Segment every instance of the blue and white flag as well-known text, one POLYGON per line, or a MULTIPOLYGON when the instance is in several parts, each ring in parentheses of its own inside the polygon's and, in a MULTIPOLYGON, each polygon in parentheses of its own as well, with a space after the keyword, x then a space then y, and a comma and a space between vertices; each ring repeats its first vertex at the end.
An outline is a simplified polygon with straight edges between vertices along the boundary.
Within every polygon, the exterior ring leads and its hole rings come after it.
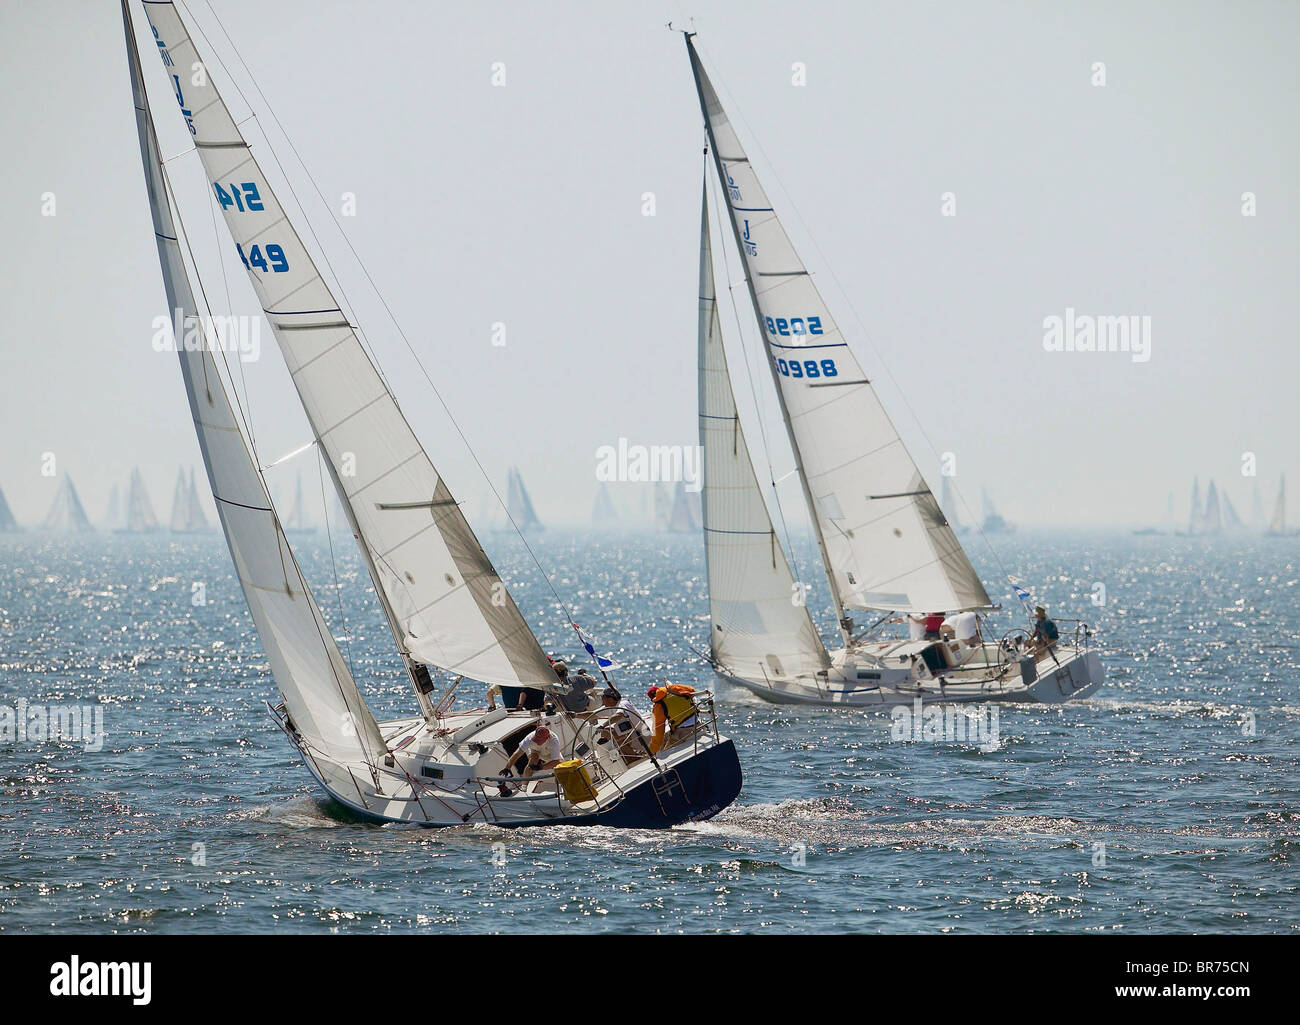
POLYGON ((598 654, 592 644, 579 629, 578 634, 579 638, 588 654, 595 660, 602 671, 614 668, 614 663, 610 660, 598 654))
POLYGON ((1012 585, 1016 596, 1020 601, 1028 613, 1032 616, 1036 603, 1029 592, 1017 578, 1008 575, 1008 579, 1012 585))

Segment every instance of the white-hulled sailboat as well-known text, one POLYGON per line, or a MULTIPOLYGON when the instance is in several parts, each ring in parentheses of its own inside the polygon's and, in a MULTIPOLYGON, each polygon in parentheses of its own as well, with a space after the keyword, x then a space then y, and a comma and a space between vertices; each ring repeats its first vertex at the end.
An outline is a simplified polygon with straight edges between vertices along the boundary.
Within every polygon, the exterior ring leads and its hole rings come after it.
MULTIPOLYGON (((215 87, 211 74, 194 75, 202 60, 174 4, 145 0, 150 50, 160 56, 208 179, 286 363, 413 685, 421 715, 388 722, 376 722, 305 580, 246 438, 245 411, 233 404, 229 370, 221 346, 178 347, 182 373, 206 469, 238 577, 281 695, 272 715, 318 782, 338 801, 369 819, 435 826, 480 822, 502 825, 595 824, 659 828, 712 816, 736 798, 742 781, 734 746, 717 732, 708 693, 699 696, 696 725, 676 731, 654 757, 636 744, 616 712, 568 711, 550 663, 317 268, 215 87), (526 691, 555 700, 555 711, 451 710, 461 680, 491 683, 507 694, 526 691), (502 771, 545 714, 565 764, 523 780, 502 771), (444 670, 450 684, 436 700, 433 670, 444 670)), ((190 276, 198 273, 157 142, 129 0, 122 4, 141 150, 168 306, 189 318, 200 314, 190 276)))
POLYGON ((894 615, 975 614, 955 621, 960 632, 993 607, 986 590, 786 235, 686 32, 685 37, 718 181, 742 263, 841 630, 843 647, 829 652, 816 628, 771 521, 746 445, 727 368, 715 293, 708 218, 707 171, 702 220, 699 289, 699 414, 704 463, 704 530, 710 602, 712 663, 719 675, 776 702, 885 707, 922 699, 948 701, 1006 700, 1060 702, 1092 693, 1102 684, 1103 669, 1083 623, 1049 650, 1030 654, 1026 629, 969 642, 885 637, 881 629, 894 615), (859 610, 880 618, 863 630, 852 617, 859 610))

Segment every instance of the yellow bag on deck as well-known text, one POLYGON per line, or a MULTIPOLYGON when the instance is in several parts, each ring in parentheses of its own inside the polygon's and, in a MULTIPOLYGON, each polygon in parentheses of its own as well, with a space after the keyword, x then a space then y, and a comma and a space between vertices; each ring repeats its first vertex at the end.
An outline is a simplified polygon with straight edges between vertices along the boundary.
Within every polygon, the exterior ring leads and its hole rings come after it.
POLYGON ((578 803, 597 800, 596 790, 590 775, 580 758, 559 762, 554 770, 556 779, 570 803, 578 803))

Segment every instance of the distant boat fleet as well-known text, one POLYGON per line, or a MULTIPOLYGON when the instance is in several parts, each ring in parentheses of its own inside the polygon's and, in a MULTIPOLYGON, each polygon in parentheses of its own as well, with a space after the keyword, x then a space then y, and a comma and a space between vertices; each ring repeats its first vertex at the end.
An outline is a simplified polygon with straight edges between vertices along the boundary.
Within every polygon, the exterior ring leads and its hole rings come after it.
POLYGON ((1285 475, 1279 477, 1278 489, 1271 517, 1266 522, 1257 484, 1254 492, 1251 520, 1249 524, 1240 516, 1230 497, 1211 480, 1202 494, 1198 478, 1194 478, 1185 528, 1179 529, 1173 493, 1169 494, 1160 526, 1143 528, 1133 531, 1138 536, 1164 535, 1207 537, 1256 534, 1275 537, 1292 536, 1300 532, 1286 526, 1285 475))

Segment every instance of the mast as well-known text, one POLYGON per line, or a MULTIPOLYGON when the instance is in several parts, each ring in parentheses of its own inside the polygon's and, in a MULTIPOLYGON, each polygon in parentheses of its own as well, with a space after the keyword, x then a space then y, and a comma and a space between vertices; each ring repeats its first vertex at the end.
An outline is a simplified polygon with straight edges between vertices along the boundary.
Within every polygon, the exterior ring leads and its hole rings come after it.
MULTIPOLYGON (((790 415, 774 361, 768 357, 767 362, 770 370, 795 461, 795 467, 814 530, 825 574, 827 578, 836 614, 837 625, 847 646, 854 628, 853 620, 848 616, 836 576, 833 571, 821 522, 805 470, 798 440, 793 430, 790 415)), ((730 198, 726 193, 726 174, 706 103, 698 55, 691 40, 695 33, 684 33, 684 35, 716 174, 725 199, 730 207, 730 198)), ((752 275, 746 266, 745 280, 762 339, 766 337, 765 325, 752 275)), ((733 216, 728 218, 732 226, 734 239, 739 253, 745 253, 744 243, 737 220, 733 216)))
MULTIPOLYGON (((325 281, 209 75, 197 83, 172 71, 189 67, 201 57, 173 3, 154 0, 144 9, 219 208, 276 339, 359 546, 403 660, 441 667, 474 680, 511 686, 549 687, 555 680, 549 661, 405 417, 330 286, 325 281)), ((410 673, 422 706, 427 670, 410 673)))
MULTIPOLYGON (((353 789, 350 764, 365 763, 373 775, 378 758, 388 750, 373 716, 366 706, 287 542, 232 405, 213 352, 207 347, 176 347, 196 434, 234 567, 290 721, 320 775, 338 789, 353 789)), ((128 0, 121 0, 140 149, 159 260, 169 308, 197 318, 198 311, 181 248, 146 91, 128 0)))
POLYGON ((849 641, 853 626, 846 609, 909 612, 979 609, 991 606, 986 590, 920 471, 784 229, 707 74, 688 33, 686 43, 712 153, 763 342, 841 627, 849 641))

